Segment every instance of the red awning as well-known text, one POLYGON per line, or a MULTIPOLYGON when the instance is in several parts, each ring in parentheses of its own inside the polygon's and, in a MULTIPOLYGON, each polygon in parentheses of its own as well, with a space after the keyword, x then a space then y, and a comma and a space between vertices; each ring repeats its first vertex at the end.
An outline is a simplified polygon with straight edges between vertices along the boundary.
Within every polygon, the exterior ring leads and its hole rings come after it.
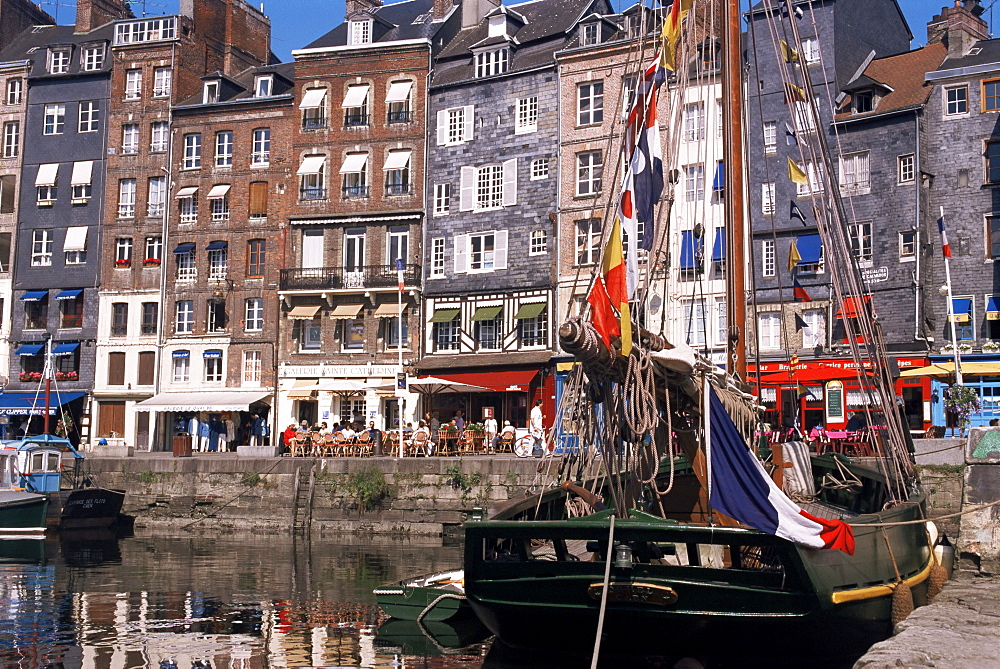
POLYGON ((844 299, 842 307, 836 312, 836 318, 841 319, 845 317, 852 318, 858 317, 862 313, 861 304, 866 304, 870 302, 871 296, 864 296, 863 298, 855 297, 848 297, 844 299))
MULTIPOLYGON (((778 383, 793 384, 797 382, 808 383, 824 382, 833 380, 854 379, 858 377, 858 370, 838 368, 808 368, 790 372, 784 371, 762 375, 759 379, 759 383, 778 383)), ((864 374, 870 375, 872 373, 866 370, 864 374)))
POLYGON ((530 384, 537 375, 538 370, 509 370, 511 371, 473 372, 436 374, 437 377, 457 382, 485 387, 495 391, 515 391, 528 392, 530 384))

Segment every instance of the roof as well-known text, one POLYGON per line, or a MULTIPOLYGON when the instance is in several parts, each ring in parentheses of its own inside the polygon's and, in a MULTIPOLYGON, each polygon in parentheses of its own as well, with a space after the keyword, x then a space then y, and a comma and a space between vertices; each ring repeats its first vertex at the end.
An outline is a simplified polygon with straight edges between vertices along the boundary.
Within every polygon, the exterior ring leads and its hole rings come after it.
MULTIPOLYGON (((838 113, 835 118, 839 120, 862 118, 889 113, 922 105, 926 103, 931 91, 931 86, 925 85, 924 75, 936 69, 942 63, 947 53, 946 47, 940 43, 934 43, 905 53, 874 59, 860 76, 850 83, 847 88, 857 91, 867 80, 879 84, 889 91, 881 98, 873 111, 864 114, 838 113)), ((851 96, 843 102, 842 108, 849 109, 851 96)))
MULTIPOLYGON (((382 31, 375 28, 372 38, 373 43, 422 38, 431 38, 440 26, 440 22, 433 21, 433 0, 402 0, 404 1, 378 7, 366 12, 383 27, 382 31)), ((306 46, 305 49, 344 46, 348 45, 348 23, 344 22, 306 46)))
POLYGON ((76 33, 74 25, 48 26, 33 26, 24 30, 5 48, 0 51, 0 62, 32 60, 31 77, 58 78, 85 76, 91 76, 95 74, 107 75, 110 71, 112 60, 110 53, 106 52, 103 64, 99 70, 82 72, 80 68, 81 49, 74 49, 69 70, 66 74, 50 74, 46 73, 47 61, 47 46, 80 45, 103 41, 110 43, 113 36, 114 25, 110 23, 85 33, 76 33))
MULTIPOLYGON (((253 101, 259 101, 263 102, 281 96, 291 96, 294 83, 294 62, 251 67, 232 77, 216 72, 202 76, 203 81, 217 79, 227 81, 231 86, 222 87, 218 104, 223 104, 240 101, 248 102, 253 101), (273 75, 271 96, 260 98, 255 97, 255 81, 259 75, 273 75)), ((177 108, 203 106, 202 91, 177 104, 177 108)))
POLYGON ((935 69, 947 70, 964 68, 996 63, 1000 62, 1000 39, 978 40, 970 49, 966 55, 955 57, 949 57, 935 69))

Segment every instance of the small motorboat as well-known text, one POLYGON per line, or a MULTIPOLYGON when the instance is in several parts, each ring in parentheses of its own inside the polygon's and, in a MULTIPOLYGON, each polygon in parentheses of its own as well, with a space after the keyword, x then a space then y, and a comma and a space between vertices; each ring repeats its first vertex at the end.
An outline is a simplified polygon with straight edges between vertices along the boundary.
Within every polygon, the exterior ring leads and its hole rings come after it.
POLYGON ((444 621, 461 614, 471 615, 471 609, 466 602, 463 570, 450 570, 412 578, 378 587, 373 592, 380 607, 390 617, 405 620, 428 621, 444 621))

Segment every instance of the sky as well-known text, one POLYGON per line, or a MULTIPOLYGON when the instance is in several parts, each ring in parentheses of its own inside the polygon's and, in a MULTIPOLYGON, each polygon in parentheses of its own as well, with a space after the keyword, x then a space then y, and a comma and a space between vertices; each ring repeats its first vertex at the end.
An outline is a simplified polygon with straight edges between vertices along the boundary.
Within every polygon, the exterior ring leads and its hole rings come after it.
MULTIPOLYGON (((344 20, 344 0, 264 0, 264 11, 272 22, 272 49, 282 61, 291 61, 291 50, 303 47, 329 31, 344 20)), ((914 37, 913 47, 922 45, 926 39, 926 23, 946 5, 950 5, 953 0, 898 0, 914 37)), ((133 11, 138 15, 144 11, 150 15, 177 13, 179 0, 132 0, 133 11)), ((75 20, 75 3, 71 0, 41 1, 40 5, 62 24, 69 24, 75 20)), ((983 0, 983 6, 990 7, 984 16, 993 28, 992 13, 996 13, 996 19, 1000 21, 1000 0, 983 0)), ((632 5, 635 0, 624 0, 620 6, 625 7, 632 5)), ((253 0, 252 5, 260 6, 262 0, 253 0)), ((614 7, 618 8, 617 0, 612 0, 614 7)), ((555 3, 560 0, 547 0, 555 3)))

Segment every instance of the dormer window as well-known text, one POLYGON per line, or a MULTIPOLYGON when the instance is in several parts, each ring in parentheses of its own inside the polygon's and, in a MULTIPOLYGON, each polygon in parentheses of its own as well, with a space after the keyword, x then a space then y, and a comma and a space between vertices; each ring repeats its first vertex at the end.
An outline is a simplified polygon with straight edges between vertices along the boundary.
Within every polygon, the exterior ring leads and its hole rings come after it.
POLYGON ((506 15, 502 13, 489 18, 488 35, 490 37, 506 36, 507 32, 507 19, 506 15))
POLYGON ((255 78, 255 97, 268 97, 272 95, 273 79, 273 75, 260 75, 255 78))
POLYGON ((349 21, 349 27, 350 45, 370 44, 372 40, 372 33, 371 29, 372 25, 372 20, 349 21))
POLYGON ((96 71, 102 69, 104 62, 104 45, 94 45, 92 46, 84 47, 81 66, 83 71, 96 71))
POLYGON ((581 29, 580 42, 581 46, 590 46, 599 44, 601 40, 600 37, 600 26, 596 23, 582 25, 581 29))
POLYGON ((499 49, 478 53, 476 56, 476 78, 482 78, 504 73, 509 69, 509 49, 505 47, 499 49))
POLYGON ((210 81, 204 83, 203 92, 203 104, 211 104, 219 102, 219 81, 210 81))
POLYGON ((48 72, 51 74, 60 74, 68 72, 70 60, 70 49, 67 47, 60 47, 49 49, 49 65, 48 72))
POLYGON ((873 91, 861 91, 853 94, 853 113, 857 114, 870 112, 874 110, 875 102, 873 91))

